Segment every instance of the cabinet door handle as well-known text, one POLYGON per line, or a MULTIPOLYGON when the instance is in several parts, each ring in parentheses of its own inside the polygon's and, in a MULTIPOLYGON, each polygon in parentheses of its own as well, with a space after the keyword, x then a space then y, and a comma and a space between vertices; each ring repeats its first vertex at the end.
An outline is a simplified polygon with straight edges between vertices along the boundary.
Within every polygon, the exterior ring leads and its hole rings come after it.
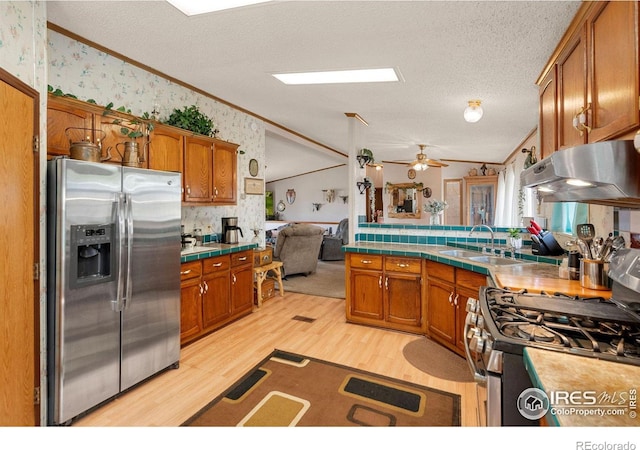
POLYGON ((215 186, 214 188, 214 197, 217 197, 218 195, 218 190, 215 186))
POLYGON ((405 268, 410 267, 410 265, 405 263, 397 263, 397 267, 401 268, 405 268))
POLYGON ((452 304, 452 302, 453 292, 450 292, 450 294, 448 298, 449 303, 452 304))
POLYGON ((183 271, 179 272, 182 274, 180 275, 186 275, 192 272, 192 270, 190 269, 188 270, 183 271))
POLYGON ((191 192, 190 191, 190 187, 188 186, 186 186, 186 191, 189 196, 191 192))
POLYGON ((382 288, 382 275, 380 275, 379 278, 379 288, 382 288))
POLYGON ((364 264, 372 264, 372 260, 361 260, 361 263, 364 264))
POLYGON ((204 282, 203 280, 204 286, 204 291, 205 293, 208 292, 208 285, 205 280, 204 282))
POLYGON ((389 278, 387 277, 385 277, 385 289, 387 290, 389 289, 388 284, 389 278))
POLYGON ((204 291, 203 288, 202 284, 199 285, 200 295, 202 295, 204 291))
POLYGON ((233 284, 235 284, 237 280, 236 275, 234 274, 232 274, 233 282, 233 284))
POLYGON ((241 261, 246 261, 247 259, 247 257, 245 256, 241 257, 239 257, 238 260, 241 261))
POLYGON ((453 301, 456 306, 458 305, 458 299, 459 295, 457 292, 456 295, 453 301))
POLYGON ((222 263, 220 262, 216 263, 214 263, 213 262, 212 267, 221 267, 222 265, 222 263))

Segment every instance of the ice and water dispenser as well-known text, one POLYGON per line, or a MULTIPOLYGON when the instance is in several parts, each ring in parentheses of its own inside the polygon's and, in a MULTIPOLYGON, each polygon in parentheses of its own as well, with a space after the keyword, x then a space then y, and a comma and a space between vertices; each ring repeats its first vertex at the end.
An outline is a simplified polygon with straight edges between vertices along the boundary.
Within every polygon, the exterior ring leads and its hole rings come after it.
POLYGON ((105 225, 72 225, 70 240, 70 284, 72 288, 77 288, 113 280, 113 267, 114 257, 112 253, 116 248, 113 238, 114 224, 105 225))

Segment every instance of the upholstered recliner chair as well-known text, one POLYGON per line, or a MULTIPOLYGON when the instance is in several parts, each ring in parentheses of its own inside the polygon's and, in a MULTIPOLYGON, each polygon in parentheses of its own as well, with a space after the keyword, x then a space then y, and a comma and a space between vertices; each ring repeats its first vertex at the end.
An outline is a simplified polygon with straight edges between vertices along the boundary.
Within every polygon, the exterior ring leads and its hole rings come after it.
POLYGON ((342 246, 348 243, 349 231, 348 220, 346 218, 340 221, 333 236, 324 236, 323 242, 321 250, 320 259, 324 261, 344 260, 345 256, 342 250, 342 246))
POLYGON ((280 230, 278 234, 273 254, 274 259, 283 262, 283 276, 301 273, 305 275, 316 271, 317 267, 319 253, 323 240, 324 228, 310 224, 293 224, 280 230))

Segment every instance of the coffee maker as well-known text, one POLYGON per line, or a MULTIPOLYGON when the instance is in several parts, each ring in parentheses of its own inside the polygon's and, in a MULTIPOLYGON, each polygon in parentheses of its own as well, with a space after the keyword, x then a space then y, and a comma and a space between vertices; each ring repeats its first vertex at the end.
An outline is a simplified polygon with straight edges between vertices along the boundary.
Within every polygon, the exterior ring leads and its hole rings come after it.
POLYGON ((238 243, 238 231, 240 234, 240 236, 244 237, 241 228, 237 226, 238 222, 238 217, 222 217, 222 235, 223 243, 230 244, 234 244, 238 243))

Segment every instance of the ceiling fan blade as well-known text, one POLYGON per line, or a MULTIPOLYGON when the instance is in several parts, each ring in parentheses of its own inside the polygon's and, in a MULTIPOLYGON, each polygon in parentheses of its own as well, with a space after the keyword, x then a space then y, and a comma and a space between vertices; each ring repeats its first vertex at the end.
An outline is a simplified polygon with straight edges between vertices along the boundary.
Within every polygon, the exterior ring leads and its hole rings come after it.
POLYGON ((428 159, 427 162, 428 166, 433 167, 448 167, 449 165, 445 163, 439 161, 428 159))

